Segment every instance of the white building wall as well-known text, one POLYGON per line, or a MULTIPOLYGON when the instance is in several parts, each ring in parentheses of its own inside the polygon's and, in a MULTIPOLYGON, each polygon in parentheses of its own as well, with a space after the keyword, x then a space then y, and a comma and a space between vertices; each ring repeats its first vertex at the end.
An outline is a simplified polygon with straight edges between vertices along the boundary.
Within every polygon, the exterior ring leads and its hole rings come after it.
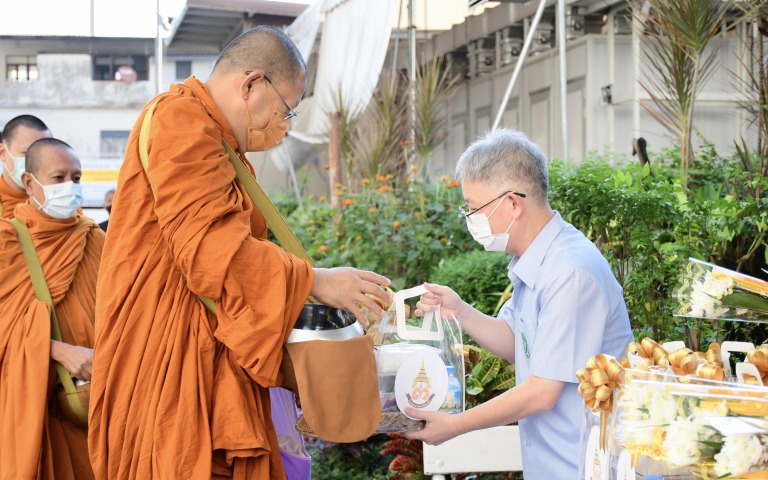
MULTIPOLYGON (((608 36, 595 34, 569 41, 567 45, 567 64, 568 158, 577 163, 586 160, 592 152, 631 153, 633 137, 643 136, 652 152, 673 145, 674 140, 668 132, 641 107, 638 131, 633 124, 634 82, 631 35, 616 36, 615 58, 608 58, 608 36), (613 72, 612 92, 614 101, 610 104, 601 103, 601 88, 611 83, 610 68, 613 72)), ((514 88, 502 119, 502 126, 519 129, 540 145, 549 158, 562 158, 561 111, 559 76, 559 57, 557 48, 529 55, 514 88)), ((717 70, 703 87, 695 108, 695 129, 723 155, 732 151, 733 141, 743 135, 754 142, 754 131, 748 129, 744 113, 737 103, 745 97, 734 87, 740 66, 741 43, 738 38, 730 37, 715 41, 719 49, 717 70)), ((451 135, 446 145, 434 153, 433 173, 450 175, 461 152, 493 123, 514 68, 513 63, 485 75, 464 81, 449 106, 453 123, 451 135)), ((647 103, 650 97, 642 88, 638 99, 647 103)), ((649 72, 648 68, 641 61, 640 72, 649 72)), ((701 145, 700 139, 694 138, 694 146, 701 145)))

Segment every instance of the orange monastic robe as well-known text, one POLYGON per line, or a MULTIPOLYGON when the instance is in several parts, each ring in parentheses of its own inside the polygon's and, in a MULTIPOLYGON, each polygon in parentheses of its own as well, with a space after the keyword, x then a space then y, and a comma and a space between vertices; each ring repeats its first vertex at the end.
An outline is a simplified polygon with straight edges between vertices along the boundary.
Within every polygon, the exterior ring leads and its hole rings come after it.
MULTIPOLYGON (((50 315, 48 305, 36 299, 16 231, 8 221, 0 219, 0 357, 0 479, 93 479, 87 448, 87 430, 60 419, 56 402, 51 399, 58 377, 50 359, 50 315)), ((33 238, 53 301, 64 342, 93 348, 96 287, 97 276, 105 235, 91 219, 77 215, 71 219, 61 220, 50 218, 28 204, 20 204, 15 210, 15 217, 27 225, 33 238)))
POLYGON ((0 203, 2 211, 2 218, 6 219, 10 219, 14 217, 14 211, 17 205, 25 203, 29 197, 25 192, 18 192, 10 185, 6 181, 4 177, 0 177, 0 203))
POLYGON ((284 477, 277 438, 271 419, 268 387, 280 385, 281 349, 310 291, 313 275, 310 265, 266 240, 266 223, 247 196, 222 145, 222 140, 238 148, 227 122, 202 83, 193 77, 164 94, 155 107, 149 138, 149 171, 146 175, 139 161, 138 140, 143 112, 133 129, 121 169, 97 289, 96 346, 92 384, 89 439, 90 455, 97 479, 207 479, 218 476, 261 480, 284 477), (197 295, 216 300, 218 318, 206 310, 197 295))

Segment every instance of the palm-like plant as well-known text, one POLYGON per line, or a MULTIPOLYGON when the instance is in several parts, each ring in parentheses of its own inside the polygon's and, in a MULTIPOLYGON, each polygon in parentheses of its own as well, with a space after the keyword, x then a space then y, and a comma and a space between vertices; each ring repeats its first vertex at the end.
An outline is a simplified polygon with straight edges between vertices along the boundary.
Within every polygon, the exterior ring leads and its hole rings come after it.
POLYGON ((642 79, 637 79, 650 96, 651 102, 642 102, 643 107, 670 132, 678 137, 681 145, 681 168, 686 171, 694 159, 692 144, 693 118, 695 100, 703 85, 715 69, 717 48, 704 52, 709 43, 721 30, 728 8, 728 3, 720 0, 631 0, 632 10, 637 21, 644 26, 645 40, 642 51, 651 72, 642 79))
POLYGON ((424 63, 421 68, 417 70, 415 75, 416 89, 416 103, 415 108, 416 128, 416 150, 420 159, 428 157, 434 149, 444 142, 448 135, 450 122, 448 107, 449 100, 455 95, 458 87, 459 76, 450 77, 450 70, 444 67, 442 57, 435 56, 433 60, 424 63))
POLYGON ((406 105, 399 95, 401 78, 397 77, 393 82, 385 71, 380 79, 378 87, 365 111, 361 115, 355 128, 350 132, 351 144, 351 158, 355 165, 355 173, 362 178, 371 178, 383 173, 398 173, 405 161, 400 143, 403 137, 406 120, 406 105))

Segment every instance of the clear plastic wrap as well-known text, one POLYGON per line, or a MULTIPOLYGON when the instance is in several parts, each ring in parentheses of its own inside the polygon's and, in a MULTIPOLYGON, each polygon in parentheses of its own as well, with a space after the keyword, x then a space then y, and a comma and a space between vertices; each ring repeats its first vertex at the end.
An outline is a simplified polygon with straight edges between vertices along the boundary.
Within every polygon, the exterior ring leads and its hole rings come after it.
POLYGON ((422 319, 411 318, 405 300, 426 293, 423 286, 396 292, 393 305, 385 316, 369 327, 368 333, 376 339, 376 356, 382 417, 377 433, 400 433, 422 429, 424 422, 407 417, 404 412, 407 407, 421 410, 459 412, 464 411, 464 366, 462 333, 459 321, 454 317, 442 317, 439 311, 425 315, 422 319))
POLYGON ((768 478, 768 388, 677 375, 662 367, 651 367, 647 370, 625 370, 625 381, 617 391, 611 431, 615 449, 627 452, 631 456, 636 467, 640 467, 640 459, 646 457, 657 471, 642 472, 648 475, 667 475, 662 478, 685 478, 686 473, 693 478, 768 478))

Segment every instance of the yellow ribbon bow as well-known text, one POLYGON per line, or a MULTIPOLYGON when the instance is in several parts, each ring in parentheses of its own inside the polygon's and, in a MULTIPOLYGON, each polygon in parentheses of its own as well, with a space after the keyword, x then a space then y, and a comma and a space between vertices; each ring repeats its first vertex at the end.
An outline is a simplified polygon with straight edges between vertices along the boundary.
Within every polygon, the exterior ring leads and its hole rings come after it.
POLYGON ((768 345, 764 344, 748 352, 746 356, 748 362, 755 365, 761 378, 758 379, 750 375, 745 375, 745 383, 755 385, 759 385, 768 386, 768 345))
POLYGON ((605 449, 606 443, 605 439, 608 417, 612 410, 612 395, 615 388, 624 383, 624 368, 614 359, 608 359, 604 354, 598 354, 589 359, 586 367, 577 371, 576 375, 580 382, 578 391, 584 399, 584 406, 600 413, 600 448, 605 449))
POLYGON ((660 365, 664 366, 669 365, 669 355, 657 342, 647 336, 640 343, 636 342, 631 342, 626 349, 628 355, 636 355, 643 359, 647 366, 660 365))

